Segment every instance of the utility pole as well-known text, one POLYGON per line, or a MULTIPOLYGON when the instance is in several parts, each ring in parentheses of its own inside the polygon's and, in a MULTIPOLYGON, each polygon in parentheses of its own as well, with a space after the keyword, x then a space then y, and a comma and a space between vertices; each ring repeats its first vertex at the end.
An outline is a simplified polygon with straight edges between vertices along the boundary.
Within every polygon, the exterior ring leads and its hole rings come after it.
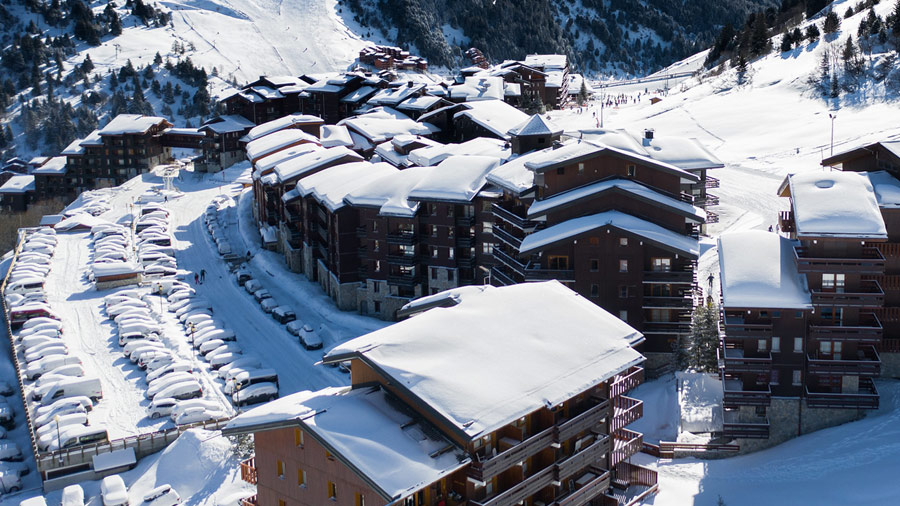
POLYGON ((836 118, 836 114, 833 114, 829 113, 829 117, 831 120, 831 130, 830 151, 830 156, 833 156, 834 134, 834 122, 836 118))

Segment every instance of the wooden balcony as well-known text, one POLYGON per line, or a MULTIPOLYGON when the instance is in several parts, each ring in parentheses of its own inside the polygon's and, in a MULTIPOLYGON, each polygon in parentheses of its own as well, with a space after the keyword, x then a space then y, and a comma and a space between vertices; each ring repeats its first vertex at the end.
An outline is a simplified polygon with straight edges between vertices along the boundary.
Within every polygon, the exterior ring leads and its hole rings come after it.
POLYGON ((513 487, 490 497, 479 501, 469 501, 472 506, 514 506, 548 486, 555 480, 556 466, 549 466, 527 478, 513 487))
POLYGON ((556 481, 562 481, 568 478, 600 460, 605 455, 610 451, 610 437, 602 433, 594 442, 567 458, 556 463, 556 481))
POLYGON ((242 480, 250 484, 255 485, 258 483, 258 475, 257 470, 255 464, 255 457, 250 457, 250 458, 240 463, 240 467, 241 475, 242 480))
POLYGON ((626 372, 616 376, 610 384, 609 389, 610 398, 615 398, 629 391, 643 383, 644 379, 644 369, 640 367, 633 367, 626 372))
POLYGON ((455 218, 455 222, 456 226, 461 227, 472 227, 475 223, 475 216, 460 216, 455 218))
POLYGON ((779 226, 781 231, 787 233, 791 233, 796 231, 793 215, 793 211, 781 211, 779 214, 779 226))
POLYGON ((885 258, 877 247, 870 246, 864 247, 857 257, 837 258, 812 257, 805 246, 795 246, 794 251, 799 273, 847 273, 879 275, 884 273, 885 263, 885 258))
POLYGON ((255 494, 251 496, 241 500, 241 506, 258 506, 258 496, 259 495, 255 494))
POLYGON ((495 247, 493 250, 493 258, 498 261, 523 276, 524 277, 525 265, 517 259, 504 252, 502 249, 495 247))
POLYGON ((741 418, 739 411, 728 410, 724 410, 723 432, 723 436, 731 438, 756 439, 768 439, 770 427, 769 421, 767 417, 741 418))
POLYGON ((521 246, 522 239, 516 237, 510 233, 497 226, 495 226, 492 231, 495 238, 511 247, 512 247, 518 250, 521 246))
POLYGON ((753 388, 744 386, 742 381, 737 379, 725 379, 723 371, 723 403, 726 407, 739 406, 767 406, 771 404, 771 390, 768 384, 764 385, 754 385, 753 388))
POLYGON ((524 273, 525 281, 535 281, 558 280, 564 282, 575 282, 575 270, 525 268, 524 273))
POLYGON ((626 462, 622 462, 615 466, 614 474, 615 478, 611 483, 612 487, 606 497, 611 500, 605 504, 612 504, 629 506, 640 504, 642 500, 658 491, 658 475, 656 471, 626 462))
POLYGON ((618 396, 613 399, 613 415, 610 421, 610 432, 614 432, 643 417, 643 401, 625 396, 618 396))
POLYGON ((728 373, 742 373, 746 372, 762 374, 767 374, 771 371, 772 365, 772 357, 771 352, 767 352, 754 356, 749 357, 745 356, 745 350, 734 348, 725 348, 723 357, 725 370, 728 373))
POLYGON ((612 434, 613 442, 613 449, 610 455, 610 465, 614 466, 617 464, 626 460, 632 456, 640 452, 643 445, 642 434, 625 429, 620 429, 612 434))
POLYGON ((809 334, 810 339, 846 342, 850 341, 862 344, 875 345, 881 342, 883 337, 883 326, 875 313, 860 313, 858 322, 848 325, 844 325, 839 322, 832 324, 825 322, 810 323, 809 334))
POLYGON ((724 319, 724 327, 725 333, 728 338, 765 338, 772 336, 773 327, 771 323, 761 322, 745 323, 743 318, 726 315, 724 319))
POLYGON ((418 236, 413 232, 400 230, 392 233, 388 233, 386 237, 386 243, 393 245, 401 245, 410 246, 416 244, 418 241, 418 236))
POLYGON ((475 245, 475 236, 458 236, 456 239, 456 246, 460 248, 470 248, 475 245))
POLYGON ((643 283, 648 284, 656 283, 663 284, 695 284, 695 273, 693 269, 689 270, 657 271, 643 271, 643 283))
POLYGON ((822 306, 839 306, 865 308, 877 308, 883 306, 885 294, 878 282, 874 280, 862 280, 859 288, 851 291, 811 291, 811 297, 813 305, 822 306))
POLYGON ((873 346, 863 346, 858 349, 855 357, 842 356, 838 359, 813 353, 807 353, 807 369, 809 374, 833 376, 865 376, 872 377, 880 375, 881 359, 873 346))
POLYGON ((387 257, 387 263, 404 266, 416 266, 419 262, 419 256, 415 255, 392 255, 388 254, 387 257))
POLYGON ((686 318, 685 320, 675 321, 645 321, 643 332, 645 334, 686 334, 690 332, 690 320, 686 318))
POLYGON ((557 429, 554 425, 521 442, 517 442, 510 448, 493 456, 481 461, 474 461, 469 468, 469 476, 480 481, 485 481, 508 469, 548 447, 555 442, 557 429))
MULTIPOLYGON (((492 204, 492 211, 495 217, 504 221, 523 231, 531 231, 535 229, 538 223, 536 222, 528 220, 518 215, 514 212, 505 208, 498 204, 492 204)), ((518 209, 524 216, 527 210, 523 205, 518 209)))
POLYGON ((642 307, 645 309, 679 309, 693 309, 693 298, 689 296, 672 296, 668 297, 664 296, 648 296, 644 295, 642 299, 642 307))
POLYGON ((506 286, 516 284, 516 281, 512 278, 496 267, 491 268, 491 275, 492 283, 496 286, 506 286))
POLYGON ((859 381, 859 388, 857 393, 839 393, 810 391, 808 385, 806 388, 806 395, 807 405, 811 408, 830 408, 853 409, 878 409, 880 400, 879 394, 872 379, 863 376, 859 381))
POLYGON ((557 432, 554 442, 560 442, 565 441, 573 437, 582 432, 589 430, 596 425, 609 416, 610 403, 609 400, 592 397, 589 402, 589 407, 579 414, 572 416, 568 419, 557 424, 557 432))
POLYGON ((562 496, 556 498, 551 506, 582 506, 588 504, 591 500, 600 495, 605 493, 609 487, 611 476, 610 472, 601 468, 592 466, 587 469, 585 473, 575 480, 576 489, 562 496))
POLYGON ((704 181, 704 186, 707 188, 719 188, 720 186, 720 180, 711 176, 707 175, 704 181))

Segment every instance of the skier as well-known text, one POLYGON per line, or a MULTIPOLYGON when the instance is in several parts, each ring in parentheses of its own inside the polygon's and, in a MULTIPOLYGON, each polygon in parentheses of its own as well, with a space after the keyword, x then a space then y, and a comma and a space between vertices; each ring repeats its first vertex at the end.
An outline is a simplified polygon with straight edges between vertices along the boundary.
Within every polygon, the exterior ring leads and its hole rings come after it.
POLYGON ((248 249, 247 256, 247 260, 250 261, 251 259, 251 253, 248 249))
POLYGON ((200 283, 202 284, 205 280, 206 273, 205 269, 201 269, 200 274, 200 283))
POLYGON ((709 290, 711 293, 713 289, 714 275, 713 273, 710 273, 707 279, 709 286, 709 290))
POLYGON ((194 276, 195 285, 198 285, 199 283, 199 274, 195 273, 194 276))

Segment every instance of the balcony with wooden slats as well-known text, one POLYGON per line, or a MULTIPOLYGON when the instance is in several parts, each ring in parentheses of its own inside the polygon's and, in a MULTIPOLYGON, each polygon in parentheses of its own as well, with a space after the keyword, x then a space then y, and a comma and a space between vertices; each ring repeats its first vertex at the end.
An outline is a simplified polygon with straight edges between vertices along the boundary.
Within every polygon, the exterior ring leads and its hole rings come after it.
POLYGON ((862 280, 859 287, 855 289, 835 291, 811 290, 811 299, 814 306, 821 306, 834 307, 838 306, 864 308, 877 308, 883 306, 884 302, 885 294, 877 280, 862 280))
POLYGON ((815 256, 809 252, 808 248, 801 246, 794 246, 794 254, 799 273, 848 273, 877 275, 885 273, 885 258, 879 249, 873 246, 863 246, 857 256, 837 258, 815 256))
POLYGON ((610 455, 610 465, 615 465, 626 460, 641 451, 643 441, 641 433, 636 432, 625 429, 620 429, 612 434, 612 438, 613 448, 610 455))
POLYGON ((816 322, 810 324, 808 334, 811 339, 844 342, 856 342, 860 344, 876 345, 882 341, 883 335, 883 327, 881 321, 875 313, 860 313, 859 317, 856 322, 849 324, 841 322, 816 322))
POLYGON ((831 392, 811 391, 808 385, 806 388, 806 395, 807 405, 811 408, 863 409, 878 409, 880 402, 880 397, 876 387, 872 379, 867 377, 861 377, 859 380, 858 392, 831 392))
POLYGON ((600 495, 605 493, 609 487, 611 476, 610 472, 599 467, 591 466, 580 476, 575 481, 576 489, 556 498, 552 505, 555 506, 582 506, 587 504, 593 499, 600 495))
POLYGON ((625 396, 618 396, 613 399, 613 415, 610 421, 610 431, 614 432, 622 428, 639 419, 643 416, 643 401, 625 396))
POLYGON ((258 482, 258 475, 257 470, 255 464, 255 457, 250 457, 240 463, 241 479, 246 482, 255 486, 258 482))
POLYGON ((848 356, 844 354, 837 358, 815 352, 807 354, 807 368, 809 373, 813 375, 838 376, 860 376, 875 377, 880 375, 881 367, 881 359, 873 346, 863 346, 858 349, 856 356, 848 356))

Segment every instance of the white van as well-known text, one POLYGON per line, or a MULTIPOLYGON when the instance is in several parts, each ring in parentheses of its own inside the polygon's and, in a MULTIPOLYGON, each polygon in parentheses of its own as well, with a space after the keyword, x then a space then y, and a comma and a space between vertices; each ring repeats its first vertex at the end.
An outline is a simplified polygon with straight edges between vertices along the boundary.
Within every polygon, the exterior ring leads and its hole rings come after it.
POLYGON ((94 443, 108 442, 108 436, 107 429, 102 426, 97 427, 93 426, 77 426, 70 427, 60 433, 59 441, 53 441, 46 450, 51 451, 94 443))
POLYGON ((43 374, 51 370, 65 365, 82 364, 81 359, 73 355, 55 355, 49 357, 43 358, 29 364, 26 369, 26 378, 30 380, 35 380, 43 374))
POLYGON ((157 393, 157 397, 163 398, 170 397, 179 400, 193 399, 202 397, 203 393, 202 387, 196 379, 182 382, 171 385, 157 393))
POLYGON ((225 384, 225 393, 228 394, 244 389, 251 385, 268 382, 278 385, 278 377, 277 372, 273 369, 256 369, 244 371, 234 376, 233 380, 225 384))
POLYGON ((24 294, 44 291, 43 290, 44 279, 37 277, 31 277, 29 278, 21 279, 12 283, 7 284, 5 294, 24 294))
POLYGON ((41 405, 46 406, 61 398, 77 396, 85 396, 96 402, 103 397, 101 384, 99 378, 93 377, 81 377, 61 381, 46 393, 41 399, 41 405))
POLYGON ((178 372, 170 374, 149 382, 147 390, 145 392, 145 397, 149 399, 153 399, 159 391, 163 390, 174 384, 186 381, 196 380, 198 378, 193 373, 187 372, 178 372))

